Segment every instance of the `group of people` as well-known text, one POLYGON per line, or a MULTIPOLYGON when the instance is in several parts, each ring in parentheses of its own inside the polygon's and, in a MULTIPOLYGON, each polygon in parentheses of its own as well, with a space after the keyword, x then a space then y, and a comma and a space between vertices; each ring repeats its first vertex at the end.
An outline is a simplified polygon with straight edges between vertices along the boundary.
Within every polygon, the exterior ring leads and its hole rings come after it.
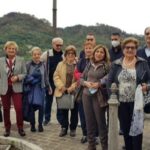
MULTIPOLYGON (((74 109, 63 109, 57 108, 57 112, 56 116, 58 121, 61 126, 60 137, 66 136, 70 128, 70 136, 72 137, 76 136, 76 130, 78 123, 78 112, 79 114, 83 136, 80 143, 84 143, 88 141, 88 150, 96 150, 97 140, 99 136, 102 150, 108 150, 108 125, 109 115, 105 115, 108 113, 108 102, 111 92, 110 88, 112 83, 116 83, 118 89, 117 96, 120 103, 118 112, 118 116, 120 124, 120 128, 123 133, 126 150, 142 150, 143 125, 141 124, 144 120, 142 114, 140 114, 141 118, 134 118, 139 112, 135 110, 135 106, 139 102, 135 96, 136 91, 139 86, 143 93, 147 92, 150 88, 149 84, 150 76, 150 27, 147 27, 144 32, 146 44, 144 48, 138 51, 139 41, 133 37, 129 37, 122 40, 119 33, 113 33, 111 36, 111 41, 112 47, 109 51, 106 46, 101 44, 96 44, 96 40, 93 34, 88 34, 85 41, 81 52, 79 58, 77 58, 77 51, 75 45, 68 45, 63 53, 62 49, 63 41, 60 37, 52 39, 52 48, 42 53, 42 50, 38 47, 33 47, 31 51, 32 59, 26 63, 23 58, 17 56, 18 46, 15 41, 8 41, 4 46, 5 56, 0 58, 0 94, 3 107, 5 131, 4 136, 9 136, 11 129, 10 113, 11 101, 12 100, 15 108, 18 131, 21 137, 26 135, 23 129, 23 101, 28 100, 29 119, 31 127, 31 132, 36 132, 35 110, 38 110, 38 131, 43 133, 43 125, 47 125, 51 120, 51 112, 53 100, 54 96, 58 102, 62 96, 62 95, 68 93, 72 95, 76 93, 78 88, 82 86, 82 96, 79 101, 74 101, 74 109), (140 121, 135 131, 134 126, 140 119, 140 121), (69 110, 71 114, 69 118, 69 110)), ((142 109, 140 113, 143 113, 142 109)))

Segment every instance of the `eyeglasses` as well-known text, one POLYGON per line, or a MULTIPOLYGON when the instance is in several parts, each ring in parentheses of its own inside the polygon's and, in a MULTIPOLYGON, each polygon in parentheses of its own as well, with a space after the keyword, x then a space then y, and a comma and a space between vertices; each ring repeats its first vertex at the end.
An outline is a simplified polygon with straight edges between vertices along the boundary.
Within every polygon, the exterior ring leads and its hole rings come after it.
POLYGON ((75 55, 75 53, 73 52, 68 52, 67 55, 75 55))
POLYGON ((131 50, 135 50, 137 48, 134 46, 125 46, 124 48, 128 50, 131 49, 131 50))
POLYGON ((85 39, 88 41, 93 41, 95 39, 90 38, 92 39, 85 39))
POLYGON ((146 32, 145 35, 148 35, 146 36, 150 35, 150 32, 146 32))
POLYGON ((58 44, 56 44, 56 47, 62 47, 64 45, 58 44))

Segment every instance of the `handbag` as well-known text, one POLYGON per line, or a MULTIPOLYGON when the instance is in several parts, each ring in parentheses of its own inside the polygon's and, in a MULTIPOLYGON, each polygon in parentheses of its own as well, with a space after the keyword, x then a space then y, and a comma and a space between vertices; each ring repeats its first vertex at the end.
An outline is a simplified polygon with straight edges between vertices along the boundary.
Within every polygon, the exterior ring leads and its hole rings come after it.
MULTIPOLYGON (((82 97, 84 86, 80 85, 78 85, 80 86, 76 89, 74 97, 74 101, 75 101, 79 103, 81 102, 82 98, 82 97)), ((89 69, 91 65, 91 63, 88 63, 85 69, 83 78, 86 82, 87 78, 89 69)))
POLYGON ((144 94, 144 112, 149 114, 150 112, 150 91, 146 94, 144 94))
POLYGON ((75 97, 71 94, 64 94, 60 97, 56 97, 57 107, 59 109, 73 109, 74 107, 74 101, 75 103, 74 98, 75 97))
POLYGON ((79 103, 82 99, 82 95, 84 87, 81 85, 76 89, 76 91, 74 97, 74 101, 78 102, 79 103))

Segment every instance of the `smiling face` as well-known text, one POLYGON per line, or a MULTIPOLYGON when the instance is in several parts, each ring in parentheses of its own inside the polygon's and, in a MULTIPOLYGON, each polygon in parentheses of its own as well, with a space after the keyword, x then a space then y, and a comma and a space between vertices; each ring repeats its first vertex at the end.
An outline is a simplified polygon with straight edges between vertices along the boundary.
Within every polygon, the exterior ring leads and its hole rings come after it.
POLYGON ((94 54, 95 61, 98 62, 99 62, 105 59, 105 54, 106 56, 105 51, 101 46, 101 48, 97 49, 94 54))
POLYGON ((6 54, 8 57, 9 58, 14 58, 16 56, 17 50, 15 46, 16 45, 10 44, 12 45, 8 45, 5 50, 6 54))
POLYGON ((39 63, 40 62, 41 52, 41 51, 37 49, 38 50, 34 50, 32 53, 32 59, 35 63, 39 63))
POLYGON ((92 44, 88 44, 84 46, 85 55, 88 59, 89 58, 92 56, 93 52, 93 48, 92 44))
POLYGON ((132 58, 134 58, 136 56, 137 48, 136 44, 133 42, 129 42, 125 44, 123 49, 123 53, 125 57, 132 58))
POLYGON ((69 62, 74 62, 76 55, 74 51, 72 50, 68 50, 66 54, 66 60, 69 62))

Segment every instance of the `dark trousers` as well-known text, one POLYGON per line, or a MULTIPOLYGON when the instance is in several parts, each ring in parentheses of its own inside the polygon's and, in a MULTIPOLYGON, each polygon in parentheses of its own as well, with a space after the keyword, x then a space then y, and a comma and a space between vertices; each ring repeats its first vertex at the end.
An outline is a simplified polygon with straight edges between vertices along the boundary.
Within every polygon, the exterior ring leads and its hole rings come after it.
MULTIPOLYGON (((52 103, 53 103, 53 94, 51 95, 50 96, 48 92, 46 92, 45 105, 44 111, 45 121, 49 122, 51 119, 52 103)), ((54 92, 54 91, 53 90, 53 92, 54 92)))
POLYGON ((35 125, 35 109, 38 110, 38 124, 41 125, 42 125, 43 121, 43 117, 44 111, 43 106, 37 106, 37 108, 36 108, 32 105, 30 105, 30 123, 31 125, 35 125))
POLYGON ((87 134, 89 145, 89 146, 91 149, 95 149, 96 145, 95 144, 95 139, 96 129, 98 129, 100 140, 102 146, 102 150, 107 150, 108 146, 108 132, 107 128, 105 115, 106 111, 106 107, 100 107, 96 96, 93 95, 91 96, 83 94, 83 104, 85 115, 87 130, 87 134))
POLYGON ((78 122, 78 105, 76 102, 73 110, 72 108, 70 111, 71 112, 70 117, 70 124, 69 121, 69 109, 59 109, 59 110, 61 113, 62 120, 61 125, 62 128, 66 128, 68 131, 68 127, 70 126, 70 130, 76 130, 76 129, 78 122))
MULTIPOLYGON (((82 131, 83 136, 87 136, 87 131, 86 126, 85 115, 83 106, 83 102, 81 101, 79 104, 79 108, 78 108, 81 125, 82 131)), ((98 137, 99 136, 98 131, 98 130, 97 128, 96 135, 94 136, 98 137)))
POLYGON ((120 104, 119 111, 120 117, 121 115, 120 119, 123 131, 123 133, 125 144, 126 150, 142 150, 142 141, 143 135, 141 134, 137 136, 131 136, 129 135, 130 129, 132 119, 134 104, 133 102, 123 103, 122 101, 120 104))
POLYGON ((4 115, 4 122, 5 128, 6 130, 10 130, 11 126, 10 115, 11 102, 11 98, 12 98, 14 106, 16 112, 16 116, 17 124, 18 129, 23 129, 23 117, 22 102, 22 95, 21 93, 17 93, 13 92, 12 86, 9 86, 6 95, 1 95, 2 102, 4 115))
POLYGON ((78 108, 80 120, 81 124, 82 132, 83 136, 87 136, 87 132, 86 125, 85 117, 83 105, 82 100, 79 104, 79 108, 78 108))
MULTIPOLYGON (((54 94, 55 87, 52 86, 53 93, 51 94, 53 95, 49 95, 49 94, 46 90, 46 95, 44 109, 44 117, 45 121, 49 122, 51 120, 51 116, 52 106, 54 94)), ((61 124, 62 121, 62 117, 61 112, 58 108, 57 111, 56 117, 59 123, 61 124)))

